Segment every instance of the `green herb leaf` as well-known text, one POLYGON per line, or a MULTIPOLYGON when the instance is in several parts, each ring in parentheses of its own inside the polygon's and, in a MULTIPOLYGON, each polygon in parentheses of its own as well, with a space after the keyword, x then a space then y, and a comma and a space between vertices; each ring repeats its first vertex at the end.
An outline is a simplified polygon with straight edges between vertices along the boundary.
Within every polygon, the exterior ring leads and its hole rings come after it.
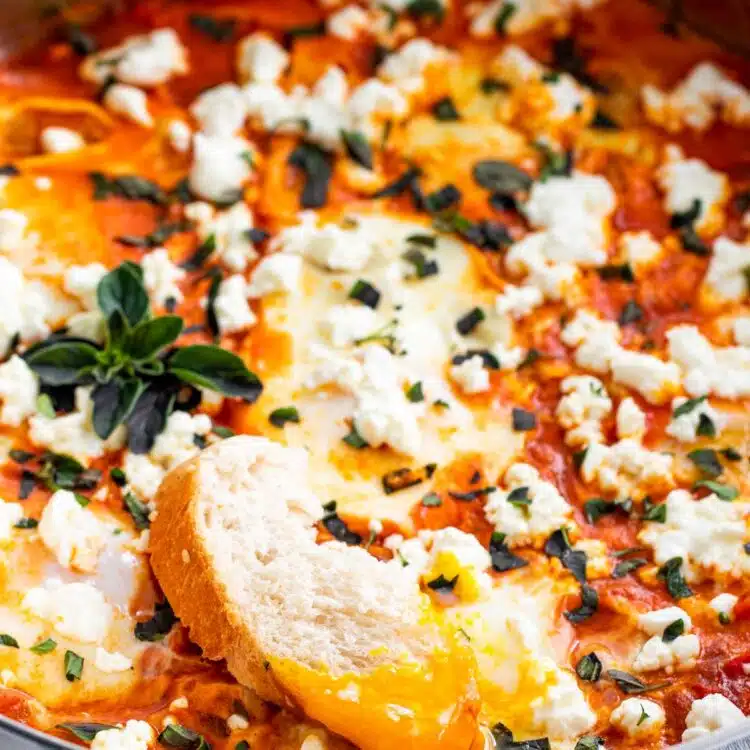
POLYGON ((319 208, 325 205, 328 195, 329 186, 332 175, 332 158, 330 154, 318 146, 307 141, 299 144, 289 156, 288 163, 302 172, 305 180, 303 189, 300 199, 301 208, 319 208))
POLYGON ((635 280, 635 276, 629 263, 606 265, 598 267, 596 270, 600 278, 605 281, 620 281, 632 284, 635 280))
POLYGON ((48 419, 53 419, 56 415, 56 411, 51 398, 48 393, 42 393, 37 397, 36 404, 36 409, 39 414, 48 419))
POLYGON ((33 529, 38 527, 39 521, 36 519, 25 517, 20 519, 14 524, 14 528, 21 529, 33 529))
POLYGON ((421 381, 417 381, 409 387, 410 388, 406 391, 406 395, 409 401, 413 403, 418 403, 424 401, 424 396, 423 389, 421 381))
POLYGON ((40 654, 46 654, 51 652, 56 649, 57 643, 53 639, 49 638, 39 642, 30 648, 33 653, 40 654))
POLYGON ((0 645, 15 648, 19 648, 18 641, 13 637, 11 635, 2 633, 0 636, 0 645))
POLYGON ((324 505, 325 514, 322 520, 323 525, 335 539, 351 546, 356 546, 362 543, 362 537, 354 531, 350 530, 345 522, 340 517, 336 511, 336 502, 332 501, 324 505))
POLYGON ((183 321, 181 317, 173 315, 166 315, 144 321, 139 324, 129 332, 124 345, 124 350, 134 362, 139 362, 149 360, 155 357, 164 349, 173 343, 179 336, 183 328, 183 321))
POLYGON ((643 310, 639 304, 634 300, 629 300, 622 309, 618 319, 619 326, 623 326, 635 323, 643 319, 644 315, 643 310))
POLYGON ((422 279, 439 274, 439 267, 437 261, 433 259, 428 259, 423 252, 417 249, 410 249, 403 254, 402 258, 412 264, 415 270, 416 278, 422 279))
POLYGON ((667 508, 666 503, 656 504, 651 502, 650 498, 645 497, 643 503, 644 512, 642 518, 647 521, 662 523, 666 522, 667 514, 667 508))
POLYGON ((507 24, 518 8, 515 3, 506 1, 495 19, 494 26, 496 33, 502 37, 505 33, 507 24))
POLYGON ((662 639, 665 643, 670 643, 685 632, 685 624, 683 619, 677 619, 665 628, 663 632, 662 639))
POLYGON ((710 480, 700 480, 695 482, 692 489, 695 490, 701 488, 705 488, 709 490, 720 499, 726 501, 733 501, 739 494, 739 490, 731 485, 722 484, 718 482, 710 480))
POLYGON ((633 559, 624 560, 617 563, 614 568, 611 576, 616 579, 623 577, 643 566, 647 565, 647 561, 642 558, 631 558, 633 559))
POLYGON ((123 505, 132 518, 137 530, 143 530, 150 527, 149 510, 148 506, 143 502, 132 492, 127 492, 123 498, 123 505))
POLYGON ((79 340, 64 340, 50 340, 29 348, 23 357, 27 364, 39 377, 43 383, 53 386, 80 384, 97 365, 98 361, 99 350, 92 344, 79 340))
POLYGON ((149 315, 149 299, 143 283, 142 276, 131 263, 122 263, 103 277, 97 288, 97 298, 100 310, 107 319, 115 312, 120 312, 131 327, 135 327, 149 315))
POLYGON ((683 557, 675 557, 670 559, 658 569, 657 578, 665 581, 667 589, 672 598, 676 600, 693 596, 693 592, 685 581, 681 570, 683 561, 683 557))
POLYGON ((301 422, 299 413, 296 407, 292 406, 280 407, 271 412, 269 416, 269 422, 276 427, 282 428, 288 423, 297 423, 301 422))
POLYGON ((179 724, 168 724, 162 731, 157 738, 159 743, 165 746, 182 750, 209 750, 209 746, 205 739, 198 733, 190 729, 179 724))
POLYGON ((494 193, 498 193, 502 195, 510 195, 530 189, 533 181, 528 174, 510 162, 498 160, 483 160, 474 164, 472 168, 472 175, 476 183, 482 187, 494 193))
POLYGON ((446 96, 435 102, 432 107, 432 112, 435 118, 439 121, 447 122, 461 120, 460 115, 452 99, 446 96))
POLYGON ((535 429, 537 425, 537 420, 535 414, 521 408, 514 407, 512 410, 512 426, 514 431, 529 431, 535 429))
POLYGON ((425 18, 430 17, 440 22, 444 15, 444 4, 439 0, 411 0, 406 7, 407 11, 412 17, 419 18, 425 18))
POLYGON ((694 409, 707 400, 707 396, 706 395, 696 398, 688 399, 674 409, 672 416, 674 420, 682 416, 691 413, 694 409))
POLYGON ((603 516, 609 514, 614 513, 619 507, 617 503, 613 501, 607 501, 601 498, 594 498, 584 503, 584 513, 589 523, 594 524, 603 516))
POLYGON ((216 239, 215 234, 211 233, 205 238, 190 257, 180 265, 184 270, 193 271, 200 269, 208 259, 216 251, 216 239))
POLYGON ((349 433, 343 437, 343 442, 355 449, 362 449, 370 446, 365 439, 358 432, 354 424, 352 425, 349 433))
POLYGON ((215 346, 207 345, 194 345, 177 349, 168 361, 168 369, 170 373, 187 383, 219 392, 226 396, 242 398, 249 403, 256 401, 262 390, 262 384, 255 374, 248 370, 244 363, 237 355, 215 346))
POLYGON ((95 432, 103 440, 109 438, 118 426, 124 422, 132 412, 138 400, 146 386, 139 379, 131 379, 125 380, 116 378, 108 382, 100 384, 95 387, 92 393, 93 408, 92 421, 95 432))
POLYGON ((575 609, 565 612, 564 615, 570 622, 576 624, 585 621, 595 614, 598 608, 599 599, 596 590, 584 582, 581 586, 581 605, 575 609))
POLYGON ((489 549, 493 569, 498 572, 504 572, 525 567, 529 564, 527 560, 516 555, 510 551, 506 543, 504 533, 493 532, 490 540, 489 549))
POLYGON ((593 652, 582 657, 579 661, 576 667, 576 672, 583 681, 596 682, 600 677, 602 670, 602 664, 600 658, 593 652))
POLYGON ((106 730, 115 728, 114 725, 90 722, 67 722, 56 725, 56 728, 70 732, 75 737, 83 742, 88 743, 92 742, 95 737, 98 733, 106 730))
POLYGON ((368 282, 359 278, 351 288, 348 295, 349 298, 358 300, 371 309, 376 309, 382 296, 378 289, 368 282))
POLYGON ((150 620, 137 623, 134 631, 135 637, 139 640, 149 642, 161 641, 171 630, 177 620, 171 607, 167 601, 155 605, 154 614, 150 620))
POLYGON ((604 739, 595 735, 586 735, 578 739, 574 748, 574 750, 601 750, 604 745, 604 739))
POLYGON ((340 134, 346 150, 347 154, 351 160, 368 170, 373 170, 373 156, 371 147, 365 136, 361 132, 353 131, 341 130, 340 134))
POLYGON ((64 667, 66 679, 71 682, 76 681, 81 679, 84 663, 84 659, 73 651, 67 650, 64 656, 64 667))
POLYGON ((448 580, 442 573, 436 578, 427 582, 427 585, 430 589, 439 593, 449 593, 453 591, 458 580, 459 574, 448 580))
POLYGON ((486 316, 485 312, 479 307, 475 307, 459 318, 456 323, 456 329, 458 333, 464 336, 469 335, 481 322, 485 320, 486 316))
POLYGON ((716 478, 723 473, 723 467, 719 459, 716 451, 712 449, 697 449, 688 453, 687 456, 701 473, 710 478, 716 478))

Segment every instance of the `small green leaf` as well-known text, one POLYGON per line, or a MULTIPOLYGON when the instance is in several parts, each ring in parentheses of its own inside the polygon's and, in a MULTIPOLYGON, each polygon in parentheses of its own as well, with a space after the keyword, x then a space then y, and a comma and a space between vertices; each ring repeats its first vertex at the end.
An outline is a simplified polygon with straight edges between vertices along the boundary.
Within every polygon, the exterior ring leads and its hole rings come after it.
POLYGON ((666 522, 667 514, 667 507, 666 503, 656 504, 651 502, 650 498, 645 497, 643 503, 644 512, 642 516, 643 520, 660 523, 666 522))
POLYGON ((271 412, 269 416, 269 422, 273 425, 280 428, 284 427, 288 423, 300 423, 300 416, 297 408, 293 406, 287 407, 280 407, 271 412))
POLYGON ((595 653, 591 652, 580 659, 576 667, 576 672, 583 681, 596 682, 600 677, 602 670, 602 665, 601 661, 595 653))
POLYGON ((127 492, 123 498, 123 505, 133 519, 136 529, 143 530, 150 527, 150 521, 149 517, 150 513, 148 506, 144 503, 132 492, 127 492))
POLYGON ((57 642, 50 638, 44 640, 39 642, 29 649, 34 653, 39 654, 46 654, 52 652, 57 647, 57 642))
POLYGON ((371 147, 366 138, 363 134, 357 131, 340 130, 340 134, 346 150, 347 154, 351 160, 368 170, 373 170, 373 156, 371 147))
POLYGON ((707 397, 705 395, 700 397, 686 400, 673 410, 673 419, 677 419, 681 416, 691 413, 698 406, 706 401, 707 397))
POLYGON ((432 108, 432 112, 435 118, 439 121, 448 122, 453 121, 457 121, 461 119, 460 115, 451 97, 443 97, 433 104, 432 108))
POLYGON ((99 350, 92 344, 77 340, 56 339, 30 348, 24 355, 24 359, 29 367, 37 374, 43 383, 54 386, 79 384, 99 363, 99 350))
POLYGON ((623 577, 643 566, 647 565, 647 561, 642 558, 631 558, 633 559, 624 560, 617 563, 614 568, 611 576, 616 579, 623 577))
POLYGON ((670 643, 685 632, 685 624, 683 619, 677 619, 667 626, 663 632, 662 639, 665 643, 670 643))
POLYGON ((418 403, 424 401, 424 396, 423 389, 421 381, 417 381, 408 388, 406 395, 409 401, 413 403, 418 403))
POLYGON ((168 371, 185 382, 219 392, 226 396, 241 398, 249 403, 256 401, 262 390, 262 383, 255 374, 248 370, 244 363, 237 355, 215 346, 207 345, 192 345, 177 350, 168 361, 168 371))
POLYGON ((84 663, 84 659, 73 651, 67 650, 64 656, 64 664, 65 676, 68 681, 73 682, 81 679, 84 663))
POLYGON ((149 300, 148 295, 143 284, 142 273, 135 264, 125 262, 121 264, 102 278, 97 288, 97 299, 101 311, 108 320, 115 311, 120 311, 130 326, 134 327, 149 315, 149 300))
POLYGON ((474 164, 472 170, 473 178, 478 185, 494 193, 509 195, 527 190, 531 187, 532 177, 511 162, 496 160, 483 160, 474 164))
POLYGON ((173 315, 166 315, 144 321, 139 324, 129 332, 124 343, 124 351, 133 361, 137 362, 152 359, 178 338, 183 328, 183 321, 181 317, 173 315))
POLYGON ((688 453, 687 456, 701 473, 710 478, 716 478, 723 473, 723 467, 719 459, 716 451, 712 449, 697 449, 688 453))
POLYGON ((158 742, 166 747, 177 748, 180 750, 209 750, 209 746, 204 738, 196 732, 179 724, 168 724, 158 736, 158 742))
POLYGON ((509 2, 505 2, 498 14, 495 20, 494 27, 497 34, 503 36, 505 32, 507 24, 518 8, 515 3, 509 2))
POLYGON ((595 735, 586 735, 578 739, 574 748, 574 750, 601 750, 604 745, 604 739, 595 735))
POLYGON ((135 628, 134 633, 136 638, 141 641, 150 642, 162 641, 177 621, 177 619, 169 603, 166 601, 155 604, 154 614, 151 619, 144 622, 137 622, 135 628))
POLYGON ((693 596, 694 593, 686 583, 681 570, 683 561, 683 557, 675 557, 670 559, 658 569, 657 578, 665 581, 667 589, 672 598, 676 600, 693 596))
POLYGON ((0 636, 0 645, 15 648, 19 648, 18 641, 13 637, 11 635, 2 633, 0 636))
POLYGON ((739 490, 733 486, 724 484, 711 480, 700 480, 695 482, 692 489, 706 488, 720 499, 726 501, 733 501, 739 494, 739 490))
POLYGON ((56 728, 70 732, 75 737, 85 743, 91 743, 98 733, 106 730, 115 728, 114 725, 90 722, 67 722, 56 725, 56 728))
POLYGON ((349 433, 343 437, 343 442, 344 442, 351 447, 357 449, 362 449, 370 446, 367 442, 359 433, 353 423, 349 433))
POLYGON ((48 419, 53 419, 57 415, 51 398, 48 393, 42 393, 37 397, 36 404, 36 409, 39 414, 48 419))
POLYGON ((613 501, 607 501, 601 498, 594 498, 584 503, 584 513, 589 523, 595 524, 602 516, 613 513, 618 509, 618 504, 613 501))
POLYGON ((109 438, 118 426, 122 424, 129 416, 146 386, 140 380, 134 379, 124 380, 117 378, 107 383, 100 384, 95 387, 92 393, 93 408, 92 421, 95 432, 103 440, 109 438))

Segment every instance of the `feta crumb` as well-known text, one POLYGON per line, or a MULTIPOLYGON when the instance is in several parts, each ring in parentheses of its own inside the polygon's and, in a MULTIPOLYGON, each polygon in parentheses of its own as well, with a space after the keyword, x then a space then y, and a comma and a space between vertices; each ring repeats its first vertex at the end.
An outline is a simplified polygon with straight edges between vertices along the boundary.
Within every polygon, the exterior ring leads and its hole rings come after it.
POLYGON ((466 394, 475 394, 488 391, 490 387, 490 379, 488 370, 485 368, 483 358, 479 355, 474 355, 458 364, 452 365, 449 370, 450 377, 461 389, 466 394))
POLYGON ((198 232, 202 242, 211 242, 215 245, 214 256, 232 271, 239 272, 244 271, 250 262, 256 259, 258 255, 249 236, 250 231, 253 227, 253 213, 242 200, 225 210, 215 212, 209 203, 195 202, 185 206, 185 217, 198 223, 198 232))
POLYGON ((282 253, 276 253, 263 258, 253 270, 247 289, 248 296, 254 298, 276 293, 293 293, 298 290, 302 269, 302 260, 300 256, 282 253))
POLYGON ((202 131, 209 136, 232 136, 241 129, 249 112, 249 105, 240 87, 233 83, 224 83, 204 91, 193 101, 190 107, 190 112, 198 122, 202 131))
POLYGON ((610 714, 610 722, 631 737, 643 736, 660 732, 665 722, 665 714, 661 706, 650 700, 639 698, 627 698, 610 714))
POLYGON ((683 633, 688 633, 692 627, 692 622, 688 614, 678 607, 670 607, 645 613, 638 617, 639 627, 652 637, 644 644, 634 660, 633 669, 637 672, 643 672, 664 669, 669 673, 675 670, 691 669, 696 663, 700 650, 699 638, 695 634, 680 635, 668 642, 663 639, 664 630, 678 620, 683 622, 683 633))
POLYGON ((199 197, 210 201, 225 202, 234 197, 251 175, 251 167, 248 162, 252 157, 253 152, 251 144, 243 138, 212 135, 198 133, 193 136, 193 160, 188 177, 190 189, 199 197))
POLYGON ((67 153, 79 150, 85 147, 86 143, 83 137, 76 131, 63 127, 50 126, 43 129, 40 136, 40 143, 44 152, 50 154, 58 154, 67 153))
POLYGON ((86 310, 98 310, 97 288, 102 278, 107 274, 108 270, 105 266, 99 263, 92 263, 87 265, 74 265, 67 268, 64 274, 63 285, 66 292, 78 298, 86 310))
POLYGON ((732 328, 735 341, 741 346, 750 347, 750 316, 743 316, 735 319, 732 324, 732 328))
POLYGON ((336 348, 341 348, 349 346, 373 333, 380 327, 376 312, 368 307, 361 305, 348 304, 346 305, 333 305, 326 312, 319 324, 320 333, 336 348))
POLYGON ((171 147, 178 153, 187 153, 190 147, 192 136, 192 132, 189 126, 184 122, 180 120, 171 120, 167 128, 167 136, 171 147))
POLYGON ((349 41, 355 40, 360 33, 367 30, 370 25, 370 20, 368 14, 361 8, 355 5, 348 5, 328 17, 326 24, 328 34, 335 37, 349 41))
POLYGON ((662 245, 654 239, 650 232, 646 231, 641 231, 637 232, 626 232, 621 235, 619 239, 619 245, 625 261, 637 270, 650 266, 662 255, 663 251, 662 245))
POLYGON ((709 264, 701 289, 702 301, 706 304, 723 304, 727 302, 740 302, 748 296, 748 281, 745 271, 750 264, 750 246, 738 243, 726 237, 722 236, 715 241, 709 264))
POLYGON ((502 293, 495 298, 495 310, 498 315, 508 315, 515 319, 524 318, 543 303, 544 296, 541 290, 531 285, 517 286, 506 284, 502 293))
POLYGON ((384 80, 391 83, 406 93, 412 93, 422 88, 425 84, 425 72, 431 66, 448 61, 451 56, 450 52, 444 47, 433 44, 430 40, 423 38, 416 38, 410 40, 399 49, 388 55, 378 68, 377 75, 384 80))
POLYGON ((93 513, 79 504, 74 494, 67 490, 58 490, 52 496, 44 508, 38 527, 38 531, 43 543, 54 555, 61 566, 80 572, 95 572, 99 555, 105 543, 104 528, 93 513))
POLYGON ((229 334, 239 332, 255 324, 258 320, 248 304, 245 279, 241 274, 235 274, 222 282, 214 302, 214 309, 219 329, 222 334, 229 334))
POLYGON ((682 741, 686 742, 703 737, 715 731, 742 723, 745 718, 741 710, 723 695, 715 693, 694 701, 686 718, 686 728, 682 735, 682 741))
POLYGON ((36 412, 36 403, 39 391, 39 387, 37 377, 22 358, 13 353, 10 359, 0 365, 0 398, 2 402, 0 409, 0 424, 15 427, 19 426, 28 417, 36 412))
POLYGON ((249 722, 246 717, 239 714, 231 714, 226 720, 227 727, 230 732, 241 731, 247 729, 249 726, 249 722))
POLYGON ((20 503, 10 502, 6 502, 0 499, 0 543, 6 543, 11 540, 15 524, 23 517, 24 513, 20 503))
POLYGON ((109 630, 114 614, 112 606, 107 603, 102 593, 90 583, 73 582, 65 584, 55 578, 46 582, 44 586, 30 589, 25 595, 21 604, 22 608, 33 615, 47 621, 58 633, 83 643, 101 643, 109 630))
POLYGON ((632 397, 627 397, 621 401, 618 408, 616 418, 617 435, 619 439, 631 438, 635 440, 641 440, 646 431, 646 416, 632 397))
POLYGON ((113 84, 107 89, 103 98, 103 103, 107 109, 145 127, 153 127, 153 119, 148 109, 148 100, 146 94, 139 88, 125 84, 113 84))
POLYGON ((124 727, 108 729, 97 733, 90 745, 90 750, 149 750, 155 738, 154 731, 148 723, 138 720, 128 720, 124 727))
POLYGON ((719 615, 723 615, 726 617, 731 617, 735 606, 739 600, 737 596, 727 593, 722 593, 710 600, 709 605, 710 608, 719 615))
POLYGON ((698 439, 700 433, 701 427, 706 424, 712 425, 709 437, 719 436, 725 424, 725 418, 721 415, 705 400, 693 404, 693 408, 677 417, 674 416, 675 411, 686 404, 688 400, 681 396, 672 401, 672 417, 664 432, 682 442, 692 442, 698 439))
POLYGON ((593 376, 571 376, 564 379, 560 386, 563 396, 559 402, 555 412, 558 423, 568 431, 565 439, 568 444, 585 446, 592 442, 602 442, 601 421, 612 409, 612 402, 602 382, 593 376))
POLYGON ((29 221, 28 217, 23 213, 14 209, 0 209, 0 252, 12 252, 17 251, 23 248, 26 231, 28 227, 29 221))
POLYGON ((118 652, 110 652, 101 647, 96 647, 94 665, 97 670, 106 673, 117 673, 130 670, 133 666, 133 660, 118 652))
POLYGON ((244 38, 239 42, 237 54, 237 66, 241 80, 265 83, 275 83, 280 77, 289 64, 289 56, 282 46, 266 34, 258 32, 244 38))
POLYGON ((143 256, 141 263, 143 271, 143 284, 156 305, 165 306, 170 299, 180 302, 184 297, 177 283, 185 277, 186 272, 170 260, 168 252, 165 248, 158 248, 143 256))

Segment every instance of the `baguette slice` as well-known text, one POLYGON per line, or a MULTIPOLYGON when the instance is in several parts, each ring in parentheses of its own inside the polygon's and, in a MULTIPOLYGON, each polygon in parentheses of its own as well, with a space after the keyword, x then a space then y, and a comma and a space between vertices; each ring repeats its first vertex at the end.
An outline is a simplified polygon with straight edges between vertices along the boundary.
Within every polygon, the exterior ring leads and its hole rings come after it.
POLYGON ((362 549, 334 541, 317 545, 315 522, 324 514, 319 500, 307 489, 305 453, 259 437, 239 436, 214 445, 167 475, 157 495, 158 513, 151 532, 151 560, 156 575, 172 607, 208 659, 225 659, 233 676, 269 701, 299 709, 366 750, 400 747, 463 750, 482 746, 477 730, 478 701, 474 679, 475 662, 468 648, 446 633, 413 575, 397 561, 381 562, 362 549))

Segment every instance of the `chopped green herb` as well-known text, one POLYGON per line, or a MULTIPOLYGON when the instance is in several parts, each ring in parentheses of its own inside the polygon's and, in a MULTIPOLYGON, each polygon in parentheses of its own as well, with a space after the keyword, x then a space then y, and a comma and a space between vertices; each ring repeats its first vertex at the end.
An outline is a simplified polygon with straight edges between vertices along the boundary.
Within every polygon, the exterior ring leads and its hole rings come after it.
POLYGON ((369 443, 361 436, 354 425, 352 424, 350 431, 347 435, 343 437, 343 441, 352 448, 359 449, 369 447, 369 443))
POLYGON ((33 529, 38 527, 39 521, 36 519, 25 517, 20 519, 14 524, 14 528, 21 529, 33 529))
POLYGON ((450 579, 446 579, 444 575, 440 574, 437 578, 427 582, 427 586, 432 590, 438 593, 449 593, 453 591, 460 575, 457 575, 450 579))
POLYGON ((381 294, 377 288, 368 282, 362 279, 358 279, 351 288, 348 295, 349 299, 355 299, 361 302, 366 306, 372 309, 376 309, 381 298, 381 294))
POLYGON ((489 549, 493 569, 498 572, 504 572, 525 567, 529 564, 527 560, 516 555, 510 551, 505 541, 505 535, 498 532, 493 532, 490 540, 489 549))
POLYGON ((501 36, 505 34, 507 24, 518 8, 515 3, 506 1, 495 19, 494 26, 496 33, 501 36))
POLYGON ((159 735, 157 739, 160 744, 168 747, 177 748, 180 750, 210 750, 210 747, 206 740, 198 733, 177 723, 173 724, 168 724, 159 735))
POLYGON ((110 470, 110 477, 115 484, 119 487, 124 487, 127 483, 127 478, 125 473, 120 467, 115 467, 110 470))
POLYGON ((479 307, 474 307, 474 308, 459 318, 456 324, 456 330, 463 336, 469 335, 481 322, 485 320, 486 316, 485 312, 479 307))
POLYGON ((235 19, 221 19, 195 13, 189 15, 189 22, 191 27, 207 36, 214 41, 219 43, 231 41, 233 36, 236 23, 235 19))
POLYGON ((136 638, 141 641, 152 642, 161 641, 165 636, 169 634, 177 619, 169 603, 166 600, 161 603, 156 603, 153 616, 148 620, 144 622, 138 622, 135 627, 134 632, 136 638))
POLYGON ((491 77, 485 77, 480 82, 480 90, 483 94, 487 95, 495 93, 508 91, 510 87, 508 83, 499 79, 491 77))
POLYGON ((733 486, 724 484, 711 480, 699 480, 693 484, 693 490, 701 488, 706 488, 720 499, 726 501, 733 501, 739 494, 739 490, 733 486))
POLYGON ((415 270, 416 279, 422 279, 439 274, 439 267, 437 261, 433 259, 428 260, 422 251, 415 249, 411 249, 402 254, 402 258, 411 264, 415 270))
POLYGON ((693 596, 693 592, 687 584, 683 576, 682 571, 683 557, 673 557, 660 567, 657 574, 658 579, 664 580, 668 591, 672 598, 676 600, 693 596))
POLYGON ((224 426, 214 425, 211 431, 220 438, 225 439, 232 437, 236 434, 235 431, 230 428, 224 426))
POLYGON ((521 408, 514 407, 512 410, 512 426, 514 431, 529 431, 535 429, 537 425, 537 421, 536 417, 533 413, 521 408))
POLYGON ((594 735, 586 735, 578 739, 574 748, 574 750, 601 750, 604 745, 604 738, 594 735))
POLYGON ((431 249, 435 249, 437 245, 437 237, 433 235, 423 234, 411 234, 406 239, 407 243, 418 245, 431 249))
POLYGON ((607 501, 601 498, 594 498, 584 503, 584 513, 589 523, 594 524, 603 516, 609 514, 614 513, 619 507, 617 503, 613 501, 607 501))
POLYGON ((391 494, 419 484, 431 477, 437 467, 433 464, 429 464, 420 469, 414 469, 405 467, 388 472, 382 476, 381 481, 385 494, 391 494))
POLYGON ((39 642, 30 648, 33 653, 40 654, 46 654, 52 652, 56 648, 57 644, 53 639, 49 638, 39 642))
POLYGON ((269 422, 274 426, 280 428, 284 427, 288 423, 297 423, 301 422, 299 413, 296 407, 292 406, 280 407, 271 412, 269 416, 269 422))
POLYGON ((488 486, 465 492, 449 491, 448 494, 454 499, 461 502, 470 502, 487 495, 494 493, 498 489, 493 486, 488 486))
POLYGON ((353 131, 341 130, 340 134, 349 158, 367 170, 373 170, 373 159, 372 148, 364 135, 357 131, 353 131))
POLYGON ((665 628, 662 635, 662 640, 666 643, 670 643, 685 632, 685 623, 683 619, 677 619, 665 628))
POLYGON ((137 530, 143 530, 150 527, 150 522, 149 518, 150 512, 148 506, 143 502, 132 492, 127 492, 123 498, 123 505, 132 518, 137 530))
POLYGON ((77 739, 90 744, 98 733, 107 730, 115 728, 113 725, 90 722, 67 722, 56 725, 56 728, 64 730, 69 732, 77 739))
POLYGON ((15 638, 8 634, 0 634, 0 645, 15 648, 19 648, 18 642, 15 638))
POLYGON ((351 546, 356 546, 362 543, 362 537, 354 531, 350 530, 345 522, 341 519, 336 510, 337 504, 334 500, 324 505, 325 514, 322 519, 322 524, 336 540, 351 546))
POLYGON ((674 409, 672 415, 673 419, 676 419, 683 415, 690 414, 693 410, 706 401, 707 397, 706 395, 699 397, 686 400, 674 409))
POLYGON ((74 652, 70 650, 66 650, 64 657, 64 669, 66 679, 71 682, 81 679, 84 663, 84 659, 74 652))
POLYGON ((656 504, 657 503, 652 503, 649 497, 645 497, 643 501, 643 507, 644 511, 642 516, 643 520, 660 523, 664 523, 666 521, 667 513, 667 508, 666 503, 656 504))
POLYGON ((733 447, 729 446, 719 451, 727 460, 734 462, 742 460, 742 455, 733 447))
POLYGON ((461 119, 453 101, 450 97, 443 97, 436 102, 432 107, 432 112, 435 118, 439 121, 457 121, 461 119))
POLYGON ((629 300, 622 309, 618 319, 619 326, 623 326, 638 322, 643 319, 644 315, 643 310, 639 304, 634 300, 629 300))
POLYGON ((647 560, 640 558, 631 558, 633 559, 624 560, 617 563, 614 568, 611 576, 616 579, 624 577, 647 564, 647 560))
POLYGON ((576 672, 583 681, 596 682, 600 677, 602 670, 602 662, 594 652, 591 652, 580 659, 576 667, 576 672))
POLYGON ((524 507, 532 505, 532 500, 529 496, 529 487, 525 486, 521 486, 515 488, 508 493, 506 500, 508 502, 516 507, 524 507))
POLYGON ((55 419, 56 413, 51 397, 46 393, 42 393, 37 398, 36 407, 37 412, 47 419, 55 419))
POLYGON ((483 160, 474 164, 472 168, 472 176, 477 184, 495 194, 510 195, 530 189, 533 181, 529 175, 511 162, 499 160, 483 160))
POLYGON ((537 362, 541 358, 541 354, 538 350, 534 348, 530 348, 522 360, 517 367, 517 370, 521 370, 531 366, 537 362))
POLYGON ((300 200, 301 207, 306 209, 323 207, 326 203, 332 174, 332 155, 315 144, 308 142, 302 142, 291 153, 288 160, 289 164, 302 172, 304 176, 304 185, 300 200))
POLYGON ((632 284, 635 280, 635 276, 629 263, 617 264, 600 266, 596 270, 600 278, 605 281, 620 281, 632 284))
POLYGON ((702 474, 710 478, 716 478, 723 473, 723 467, 720 462, 716 451, 712 449, 697 449, 688 453, 687 456, 702 474))
POLYGON ((418 18, 432 18, 441 23, 445 11, 443 3, 439 0, 411 0, 406 7, 407 12, 413 17, 418 18))
POLYGON ((587 584, 581 584, 581 605, 575 609, 565 612, 564 615, 571 623, 576 624, 585 621, 595 614, 598 608, 599 599, 596 590, 587 584))
POLYGON ((321 36, 325 35, 325 22, 318 22, 313 24, 294 26, 285 30, 285 33, 291 38, 307 38, 321 36))
POLYGON ((424 507, 438 507, 442 506, 442 501, 440 496, 433 492, 429 492, 423 497, 420 504, 424 507))
POLYGON ((417 383, 412 384, 406 392, 406 395, 409 401, 413 403, 418 403, 424 401, 424 396, 423 389, 421 380, 416 382, 417 383))

